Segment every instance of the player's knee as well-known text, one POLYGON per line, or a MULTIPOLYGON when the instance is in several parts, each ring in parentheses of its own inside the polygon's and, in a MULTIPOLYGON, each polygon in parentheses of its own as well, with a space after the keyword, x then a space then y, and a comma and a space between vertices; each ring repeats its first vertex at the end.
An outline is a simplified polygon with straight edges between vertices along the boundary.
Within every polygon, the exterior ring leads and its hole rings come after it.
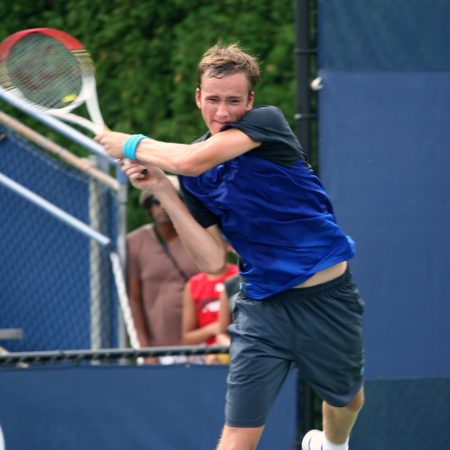
POLYGON ((362 386, 361 388, 354 398, 345 408, 352 412, 359 412, 362 408, 364 404, 365 397, 364 396, 364 390, 362 386))

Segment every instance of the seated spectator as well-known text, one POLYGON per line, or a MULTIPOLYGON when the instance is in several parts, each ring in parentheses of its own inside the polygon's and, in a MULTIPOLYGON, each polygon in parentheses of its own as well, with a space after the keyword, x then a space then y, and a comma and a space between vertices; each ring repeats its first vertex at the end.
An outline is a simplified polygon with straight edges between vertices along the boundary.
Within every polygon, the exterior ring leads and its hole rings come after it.
MULTIPOLYGON (((147 190, 141 193, 139 201, 140 205, 147 210, 150 218, 153 223, 144 225, 130 233, 127 238, 127 256, 128 288, 131 309, 141 347, 182 345, 181 327, 183 290, 187 280, 199 270, 185 250, 167 213, 152 192, 147 190)), ((148 358, 146 362, 159 363, 179 362, 173 357, 160 358, 148 358)), ((179 192, 179 185, 177 177, 169 176, 173 185, 179 192)))
POLYGON ((204 273, 199 273, 190 278, 185 288, 183 299, 183 313, 182 328, 183 344, 193 345, 205 343, 208 345, 212 345, 216 344, 216 335, 218 334, 219 326, 218 320, 220 303, 219 299, 225 288, 224 284, 227 279, 238 273, 238 268, 236 264, 228 264, 226 268, 219 274, 211 275, 204 273))

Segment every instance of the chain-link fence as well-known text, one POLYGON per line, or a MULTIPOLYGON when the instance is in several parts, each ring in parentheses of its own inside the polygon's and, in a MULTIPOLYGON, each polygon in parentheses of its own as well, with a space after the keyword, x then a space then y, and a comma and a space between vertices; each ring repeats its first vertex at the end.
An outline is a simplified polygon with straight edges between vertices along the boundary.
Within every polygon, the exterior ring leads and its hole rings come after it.
MULTIPOLYGON (((0 124, 0 329, 22 329, 23 336, 21 340, 4 341, 0 344, 10 351, 40 351, 62 349, 92 349, 118 346, 121 342, 119 297, 110 256, 117 246, 119 215, 118 193, 114 188, 114 178, 108 183, 87 174, 50 155, 21 137, 8 127, 0 124)), ((85 162, 87 167, 94 165, 94 161, 85 162)))

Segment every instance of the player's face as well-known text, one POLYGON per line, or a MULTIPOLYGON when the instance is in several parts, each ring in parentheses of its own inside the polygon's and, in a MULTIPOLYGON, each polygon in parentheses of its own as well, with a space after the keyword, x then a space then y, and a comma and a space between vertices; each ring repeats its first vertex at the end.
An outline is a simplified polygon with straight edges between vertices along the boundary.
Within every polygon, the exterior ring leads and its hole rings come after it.
POLYGON ((254 94, 249 88, 249 83, 244 73, 235 73, 237 74, 228 75, 221 78, 209 77, 206 74, 202 76, 200 86, 196 91, 196 103, 209 130, 212 135, 218 133, 225 124, 237 121, 247 112, 253 108, 254 94))

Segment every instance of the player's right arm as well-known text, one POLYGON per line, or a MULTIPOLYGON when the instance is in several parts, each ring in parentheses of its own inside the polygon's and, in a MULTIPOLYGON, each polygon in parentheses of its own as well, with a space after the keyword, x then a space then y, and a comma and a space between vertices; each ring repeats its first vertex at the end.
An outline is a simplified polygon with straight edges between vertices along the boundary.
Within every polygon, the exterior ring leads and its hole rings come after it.
POLYGON ((223 239, 218 226, 214 225, 205 228, 196 221, 181 199, 163 171, 154 166, 146 166, 147 170, 144 174, 140 165, 132 162, 125 162, 123 166, 123 170, 127 175, 135 186, 141 189, 150 189, 160 201, 163 207, 169 215, 186 250, 197 265, 200 271, 210 274, 214 274, 220 272, 226 267, 227 259, 227 254, 226 245, 223 239))
MULTIPOLYGON (((248 135, 237 129, 230 129, 225 131, 218 133, 206 140, 190 144, 168 143, 148 138, 141 141, 137 147, 136 158, 142 165, 153 165, 172 173, 190 176, 197 176, 220 163, 234 158, 260 146, 260 142, 253 141, 248 135)), ((122 158, 124 144, 129 135, 116 132, 106 131, 96 136, 96 140, 101 144, 109 155, 115 158, 122 158)))
POLYGON ((164 200, 160 198, 161 203, 168 213, 176 229, 184 247, 195 262, 201 271, 210 274, 215 274, 223 271, 226 265, 226 256, 227 258, 226 246, 222 237, 219 227, 215 225, 205 228, 196 221, 178 196, 169 200, 164 200))

